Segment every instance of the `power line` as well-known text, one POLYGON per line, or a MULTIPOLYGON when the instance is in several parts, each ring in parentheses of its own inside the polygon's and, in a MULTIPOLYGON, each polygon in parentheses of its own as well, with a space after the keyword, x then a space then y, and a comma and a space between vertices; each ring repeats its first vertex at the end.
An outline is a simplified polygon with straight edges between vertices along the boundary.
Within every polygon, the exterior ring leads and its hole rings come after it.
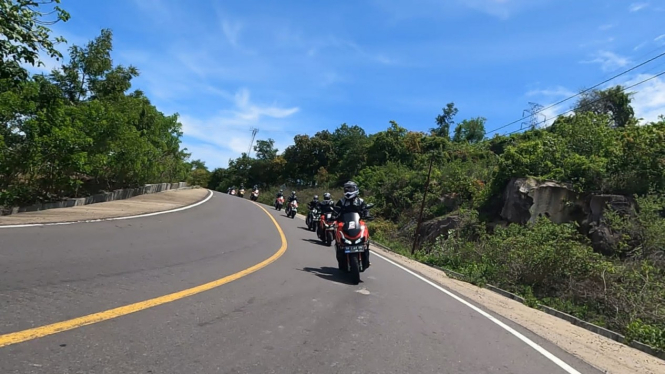
MULTIPOLYGON (((643 84, 660 76, 665 75, 665 71, 662 72, 636 83, 630 86, 625 87, 620 91, 624 92, 627 90, 637 86, 643 84)), ((557 115, 554 117, 558 117, 565 114, 574 112, 576 109, 570 109, 557 115)), ((508 133, 505 135, 510 135, 524 130, 521 128, 508 133)), ((603 99, 601 98, 590 101, 590 105, 603 99)), ((547 118, 546 120, 536 123, 536 126, 547 122, 547 118)))
MULTIPOLYGON (((662 53, 631 68, 609 78, 593 86, 578 93, 568 97, 548 106, 541 109, 537 112, 531 114, 532 116, 536 114, 540 113, 545 110, 552 108, 565 102, 587 92, 621 76, 626 74, 640 67, 661 57, 665 56, 665 52, 662 53)), ((507 124, 494 129, 485 134, 490 134, 514 124, 524 120, 529 117, 522 117, 522 118, 507 124)))
POLYGON ((255 138, 255 137, 259 130, 258 128, 250 128, 251 132, 252 130, 252 135, 249 147, 247 154, 248 157, 250 157, 252 148, 255 138))

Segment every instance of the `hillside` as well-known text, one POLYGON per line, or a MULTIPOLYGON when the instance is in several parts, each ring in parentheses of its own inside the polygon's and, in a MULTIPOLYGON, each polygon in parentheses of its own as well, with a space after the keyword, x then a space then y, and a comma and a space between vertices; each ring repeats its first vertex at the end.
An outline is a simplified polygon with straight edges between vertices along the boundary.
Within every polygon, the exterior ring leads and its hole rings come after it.
POLYGON ((392 121, 388 129, 368 136, 360 126, 343 124, 334 131, 321 131, 312 136, 296 135, 293 143, 280 155, 271 139, 257 141, 255 158, 245 156, 230 161, 228 168, 212 171, 208 186, 223 191, 233 185, 260 185, 267 203, 278 186, 296 190, 303 200, 330 190, 339 199, 341 184, 350 178, 359 184, 362 197, 377 205, 373 212, 379 219, 371 223, 372 237, 422 261, 445 266, 471 277, 478 284, 488 282, 538 301, 665 350, 665 208, 665 118, 655 123, 639 124, 630 105, 630 96, 620 86, 604 91, 595 91, 596 103, 605 100, 604 105, 589 105, 588 97, 578 101, 574 115, 559 117, 550 127, 530 129, 521 133, 485 138, 484 119, 480 117, 454 123, 455 107, 451 102, 437 118, 437 126, 429 133, 409 131, 392 121), (432 169, 416 253, 410 254, 431 161, 432 169))

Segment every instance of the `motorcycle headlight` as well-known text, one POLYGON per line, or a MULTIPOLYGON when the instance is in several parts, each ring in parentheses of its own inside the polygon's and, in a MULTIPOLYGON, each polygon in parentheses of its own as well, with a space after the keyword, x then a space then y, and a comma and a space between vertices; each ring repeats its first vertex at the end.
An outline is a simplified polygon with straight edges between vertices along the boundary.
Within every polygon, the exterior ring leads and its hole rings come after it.
POLYGON ((352 242, 350 240, 346 239, 344 239, 345 243, 348 244, 352 244, 352 242))

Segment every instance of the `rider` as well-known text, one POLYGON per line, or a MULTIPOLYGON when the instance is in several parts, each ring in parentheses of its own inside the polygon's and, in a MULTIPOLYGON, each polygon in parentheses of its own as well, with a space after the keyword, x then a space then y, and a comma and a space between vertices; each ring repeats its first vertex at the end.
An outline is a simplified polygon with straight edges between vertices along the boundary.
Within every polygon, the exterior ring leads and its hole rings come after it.
POLYGON ((318 208, 319 200, 319 199, 318 195, 314 195, 313 199, 312 201, 308 203, 308 209, 313 210, 311 209, 318 208))
POLYGON ((276 199, 282 197, 284 197, 284 194, 282 189, 280 189, 278 193, 276 195, 276 199))
POLYGON ((323 200, 319 202, 317 207, 321 213, 325 215, 325 214, 329 212, 333 212, 334 208, 333 209, 334 203, 332 200, 332 197, 330 193, 326 192, 323 196, 323 200))
MULTIPOLYGON (((362 219, 363 218, 368 216, 368 210, 363 199, 358 196, 359 192, 359 189, 356 183, 352 181, 349 181, 344 184, 344 196, 335 205, 335 210, 337 214, 336 220, 340 226, 344 213, 359 213, 362 219)), ((369 260, 369 251, 366 250, 367 262, 366 269, 372 264, 369 260)))
POLYGON ((253 192, 258 191, 258 185, 255 184, 253 187, 253 191, 252 189, 253 192))
POLYGON ((291 195, 288 199, 288 202, 291 203, 293 201, 297 201, 297 198, 296 193, 297 192, 293 191, 292 190, 291 195))
POLYGON ((351 212, 359 213, 363 217, 367 216, 367 211, 366 204, 363 199, 358 196, 359 192, 357 184, 353 181, 349 181, 344 184, 344 196, 335 205, 335 209, 338 214, 337 219, 339 223, 343 214, 351 212))

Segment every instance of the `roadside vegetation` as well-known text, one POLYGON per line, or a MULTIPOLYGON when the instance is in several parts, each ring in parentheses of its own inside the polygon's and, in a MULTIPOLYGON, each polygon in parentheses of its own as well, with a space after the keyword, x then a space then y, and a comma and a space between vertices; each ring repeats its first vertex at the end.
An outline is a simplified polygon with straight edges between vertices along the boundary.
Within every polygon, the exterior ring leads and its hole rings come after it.
POLYGON ((243 183, 248 188, 257 183, 262 189, 260 201, 272 204, 277 189, 296 190, 302 203, 329 190, 336 200, 341 197, 341 185, 350 178, 359 184, 363 198, 376 204, 373 214, 379 218, 370 224, 373 238, 410 257, 465 274, 476 284, 490 283, 526 297, 530 304, 542 303, 653 346, 665 350, 665 145, 665 118, 653 123, 639 123, 630 105, 631 95, 618 86, 602 91, 593 91, 581 96, 572 115, 558 117, 550 127, 530 129, 521 133, 485 138, 484 118, 478 117, 455 122, 457 110, 452 102, 445 107, 428 133, 410 131, 391 121, 387 130, 369 135, 360 126, 343 124, 333 131, 321 130, 313 136, 296 135, 293 144, 280 153, 271 139, 257 141, 254 158, 243 155, 210 174, 209 187, 225 192, 227 187, 243 183), (417 250, 411 253, 430 161, 432 169, 417 250), (515 183, 535 191, 566 192, 568 197, 560 201, 521 194, 515 183), (546 205, 544 215, 528 216, 533 202, 546 205), (596 201, 604 202, 599 213, 596 201))
POLYGON ((160 112, 140 90, 132 90, 132 80, 139 75, 139 68, 114 64, 112 57, 113 41, 111 30, 102 30, 100 35, 85 45, 69 47, 64 57, 58 48, 66 41, 52 36, 48 25, 69 20, 69 14, 57 6, 60 1, 0 0, 0 122, 0 208, 57 200, 68 197, 79 197, 100 192, 152 183, 186 181, 201 182, 201 163, 188 163, 189 155, 180 147, 181 127, 177 114, 167 115, 160 112), (26 66, 45 67, 39 56, 57 59, 62 64, 43 74, 30 74, 26 66))

